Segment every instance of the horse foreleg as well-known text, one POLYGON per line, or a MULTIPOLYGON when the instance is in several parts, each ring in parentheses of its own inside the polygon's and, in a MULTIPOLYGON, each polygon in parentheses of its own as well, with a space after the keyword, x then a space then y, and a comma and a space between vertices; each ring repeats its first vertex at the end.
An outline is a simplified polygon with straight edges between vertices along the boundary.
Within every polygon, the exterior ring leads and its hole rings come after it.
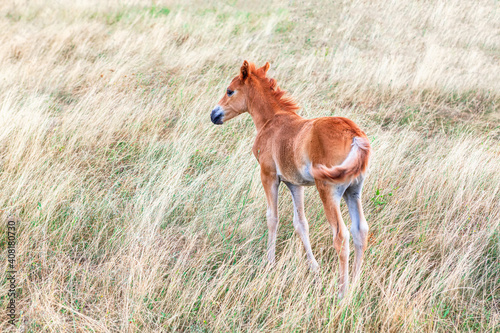
POLYGON ((278 222, 278 194, 279 180, 278 176, 274 173, 270 172, 266 172, 266 169, 261 169, 261 178, 264 189, 266 195, 267 203, 267 212, 266 212, 268 231, 269 233, 268 238, 267 255, 268 261, 273 265, 275 261, 275 251, 277 234, 278 222))

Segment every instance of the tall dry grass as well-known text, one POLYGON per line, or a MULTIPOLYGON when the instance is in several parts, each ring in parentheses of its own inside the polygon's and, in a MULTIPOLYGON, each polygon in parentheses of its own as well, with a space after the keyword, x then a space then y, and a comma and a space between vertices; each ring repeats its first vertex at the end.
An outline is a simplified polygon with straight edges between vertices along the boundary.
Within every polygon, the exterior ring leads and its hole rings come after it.
MULTIPOLYGON (((4 221, 10 213, 18 217, 17 250, 17 330, 30 332, 211 331, 378 331, 399 332, 500 331, 500 115, 500 10, 496 1, 346 1, 342 2, 268 1, 37 1, 3 1, 0 6, 0 202, 4 221), (265 201, 259 178, 259 168, 250 151, 256 131, 248 115, 217 128, 210 123, 209 113, 244 60, 272 63, 270 74, 301 103, 303 117, 335 115, 352 118, 369 134, 374 152, 363 200, 370 229, 370 241, 361 281, 341 304, 337 300, 337 259, 320 201, 314 188, 306 189, 306 214, 310 222, 312 248, 322 268, 317 276, 308 271, 302 246, 293 229, 291 196, 280 188, 280 220, 276 268, 269 270, 265 261, 266 238, 265 201)), ((1 264, 7 267, 6 225, 0 227, 1 264)), ((0 307, 5 310, 8 285, 2 281, 0 307)), ((2 309, 0 330, 12 330, 2 309)))

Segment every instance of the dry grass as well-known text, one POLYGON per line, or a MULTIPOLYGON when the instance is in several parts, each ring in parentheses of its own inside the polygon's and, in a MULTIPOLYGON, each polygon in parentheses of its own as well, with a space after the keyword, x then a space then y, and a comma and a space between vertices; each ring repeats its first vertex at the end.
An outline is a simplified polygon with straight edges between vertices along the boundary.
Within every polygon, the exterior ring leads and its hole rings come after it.
MULTIPOLYGON (((18 294, 18 330, 35 332, 180 331, 210 332, 241 331, 418 331, 499 331, 500 323, 500 76, 500 9, 496 1, 347 1, 343 3, 288 1, 275 2, 161 1, 72 1, 10 1, 0 3, 0 200, 4 218, 12 212, 20 218, 17 240, 18 294), (306 214, 311 222, 311 244, 322 269, 318 277, 308 272, 302 247, 293 230, 291 196, 281 187, 277 268, 269 271, 265 264, 266 231, 264 194, 259 179, 259 168, 250 151, 256 129, 247 115, 218 128, 209 123, 209 114, 244 59, 272 64, 270 74, 302 104, 302 116, 347 115, 365 129, 375 150, 363 196, 371 234, 362 279, 345 302, 337 303, 337 257, 316 189, 306 189, 306 214)), ((1 263, 6 266, 6 228, 3 222, 0 228, 1 263)), ((5 311, 1 310, 1 331, 10 330, 5 311)), ((1 296, 7 292, 5 284, 0 287, 1 296)), ((8 298, 0 297, 3 310, 8 298)))

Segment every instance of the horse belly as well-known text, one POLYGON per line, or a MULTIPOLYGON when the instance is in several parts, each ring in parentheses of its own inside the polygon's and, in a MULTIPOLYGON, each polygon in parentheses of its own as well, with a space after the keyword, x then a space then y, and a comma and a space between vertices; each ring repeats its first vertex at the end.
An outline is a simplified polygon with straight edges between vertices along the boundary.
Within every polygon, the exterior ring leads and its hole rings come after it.
POLYGON ((315 181, 310 172, 311 165, 309 164, 299 168, 294 168, 290 170, 284 169, 283 171, 278 168, 278 175, 281 180, 295 185, 304 186, 310 186, 315 185, 315 181))

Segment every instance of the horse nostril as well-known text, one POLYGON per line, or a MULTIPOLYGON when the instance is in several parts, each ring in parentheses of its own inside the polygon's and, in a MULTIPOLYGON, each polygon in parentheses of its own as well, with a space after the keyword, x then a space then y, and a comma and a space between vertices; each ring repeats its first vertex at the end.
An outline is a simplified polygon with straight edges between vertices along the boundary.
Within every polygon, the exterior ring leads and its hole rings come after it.
POLYGON ((212 117, 212 121, 214 124, 221 125, 223 123, 222 120, 222 115, 220 114, 214 117, 212 117))
POLYGON ((218 125, 223 124, 222 117, 223 119, 224 114, 217 108, 211 112, 211 120, 213 123, 218 125))

